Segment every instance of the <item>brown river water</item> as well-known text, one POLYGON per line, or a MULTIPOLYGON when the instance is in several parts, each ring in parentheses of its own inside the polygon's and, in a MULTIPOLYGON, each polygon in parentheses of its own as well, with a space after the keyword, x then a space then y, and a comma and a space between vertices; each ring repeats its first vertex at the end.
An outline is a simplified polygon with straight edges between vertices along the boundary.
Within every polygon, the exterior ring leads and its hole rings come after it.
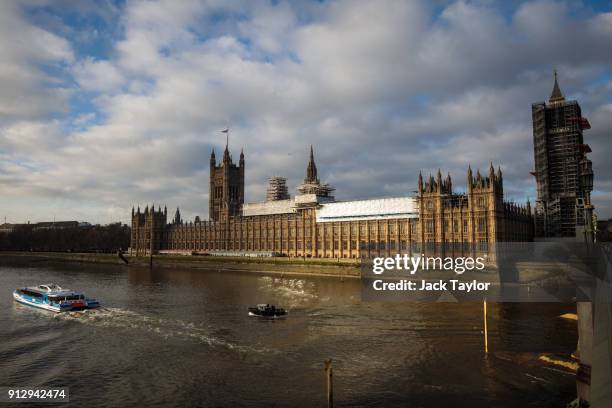
POLYGON ((543 352, 572 353, 576 344, 576 322, 559 318, 560 314, 576 311, 573 304, 488 304, 489 357, 483 353, 482 303, 398 303, 362 302, 360 281, 329 278, 284 277, 222 271, 129 268, 116 266, 62 264, 35 266, 0 266, 0 386, 31 387, 69 387, 71 406, 110 407, 130 406, 209 407, 321 407, 326 405, 324 360, 333 359, 335 406, 392 407, 560 407, 575 397, 574 376, 524 357, 543 352), (15 288, 53 282, 97 298, 104 306, 98 310, 57 314, 15 303, 11 293, 15 288), (247 307, 259 303, 271 303, 290 309, 287 319, 270 320, 247 316, 247 307))

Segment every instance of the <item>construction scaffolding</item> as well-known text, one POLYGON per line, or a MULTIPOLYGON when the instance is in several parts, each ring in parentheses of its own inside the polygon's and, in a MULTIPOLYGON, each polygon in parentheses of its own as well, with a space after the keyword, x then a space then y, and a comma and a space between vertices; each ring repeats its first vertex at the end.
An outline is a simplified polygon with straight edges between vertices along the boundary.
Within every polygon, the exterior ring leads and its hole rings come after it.
POLYGON ((269 178, 268 188, 267 188, 266 201, 273 201, 286 200, 290 199, 287 186, 287 179, 283 177, 277 176, 273 176, 269 178))
POLYGON ((581 108, 577 101, 566 101, 560 90, 555 72, 555 83, 549 103, 541 102, 532 105, 535 168, 533 174, 537 183, 537 200, 539 204, 536 208, 536 235, 541 236, 574 237, 576 233, 576 225, 584 225, 584 199, 588 192, 583 185, 583 164, 590 149, 583 141, 583 130, 591 128, 588 120, 582 117, 581 108))

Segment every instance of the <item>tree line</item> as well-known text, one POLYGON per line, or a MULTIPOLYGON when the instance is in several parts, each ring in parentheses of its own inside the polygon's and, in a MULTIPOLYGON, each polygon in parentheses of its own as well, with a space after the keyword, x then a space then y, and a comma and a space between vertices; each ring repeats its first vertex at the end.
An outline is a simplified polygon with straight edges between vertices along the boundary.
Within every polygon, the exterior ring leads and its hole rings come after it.
POLYGON ((98 225, 63 228, 34 228, 28 225, 18 226, 11 232, 0 232, 0 250, 9 251, 74 252, 88 252, 109 253, 128 249, 130 242, 130 227, 118 223, 103 226, 98 225))

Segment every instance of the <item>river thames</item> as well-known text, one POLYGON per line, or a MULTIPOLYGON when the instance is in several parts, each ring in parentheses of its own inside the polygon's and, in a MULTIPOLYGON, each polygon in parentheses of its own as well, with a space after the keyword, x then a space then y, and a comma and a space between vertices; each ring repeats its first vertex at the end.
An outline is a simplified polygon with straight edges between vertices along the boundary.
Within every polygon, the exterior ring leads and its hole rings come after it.
POLYGON ((537 362, 537 353, 571 353, 576 347, 576 322, 559 318, 562 313, 575 312, 575 304, 489 304, 489 357, 483 353, 482 303, 394 303, 360 302, 361 288, 359 280, 271 276, 223 271, 164 269, 143 269, 114 266, 60 264, 52 266, 0 266, 0 386, 31 387, 69 387, 71 406, 205 406, 225 407, 260 406, 325 407, 324 360, 332 358, 334 369, 334 398, 336 406, 485 407, 559 407, 575 398, 575 380, 571 374, 537 362), (14 303, 11 293, 14 288, 52 282, 84 293, 101 301, 102 309, 60 315, 14 303), (247 307, 259 303, 271 303, 290 309, 287 319, 268 320, 247 316, 247 307))

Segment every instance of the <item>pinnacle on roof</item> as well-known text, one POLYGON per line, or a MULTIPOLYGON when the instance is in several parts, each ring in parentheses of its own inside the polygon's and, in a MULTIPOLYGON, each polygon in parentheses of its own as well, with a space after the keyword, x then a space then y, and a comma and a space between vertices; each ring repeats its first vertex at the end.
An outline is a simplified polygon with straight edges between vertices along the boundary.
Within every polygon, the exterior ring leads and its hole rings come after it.
POLYGON ((311 144, 310 151, 310 157, 309 162, 307 168, 306 177, 304 181, 313 183, 317 182, 317 170, 314 158, 313 148, 311 144))
POLYGON ((561 91, 558 83, 557 72, 555 69, 554 74, 554 84, 550 99, 548 100, 551 102, 560 102, 565 100, 565 99, 561 91))
POLYGON ((231 162, 231 159, 228 148, 228 147, 227 143, 226 145, 223 158, 223 162, 231 162))

